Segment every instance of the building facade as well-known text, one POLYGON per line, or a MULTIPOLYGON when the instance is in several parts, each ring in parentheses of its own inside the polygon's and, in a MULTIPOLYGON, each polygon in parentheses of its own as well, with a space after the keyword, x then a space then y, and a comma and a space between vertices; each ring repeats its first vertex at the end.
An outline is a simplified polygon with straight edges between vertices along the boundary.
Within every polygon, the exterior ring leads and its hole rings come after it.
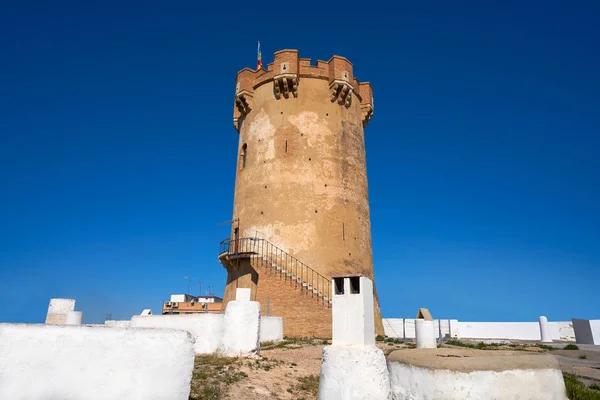
MULTIPOLYGON (((373 97, 371 85, 354 78, 352 64, 344 57, 334 56, 328 61, 319 61, 313 66, 310 59, 300 58, 297 50, 283 50, 275 53, 274 60, 266 69, 244 69, 237 73, 234 114, 234 125, 239 134, 239 141, 231 238, 221 243, 220 260, 228 273, 223 305, 234 298, 236 287, 252 288, 252 299, 260 302, 262 314, 282 316, 284 320, 284 335, 331 337, 331 276, 343 274, 361 274, 374 281, 364 133, 364 129, 373 114, 373 97)), ((374 288, 374 307, 376 332, 384 334, 376 292, 374 288)))
POLYGON ((207 313, 220 313, 222 310, 222 300, 224 299, 214 296, 195 296, 187 294, 172 294, 169 302, 163 302, 162 311, 162 315, 171 314, 182 314, 207 313))

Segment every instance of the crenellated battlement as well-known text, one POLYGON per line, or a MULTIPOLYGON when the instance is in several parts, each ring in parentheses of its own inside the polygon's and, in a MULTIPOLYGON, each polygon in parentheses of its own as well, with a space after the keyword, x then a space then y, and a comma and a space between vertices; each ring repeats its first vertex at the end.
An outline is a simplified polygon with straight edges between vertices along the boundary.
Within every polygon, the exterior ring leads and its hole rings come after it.
POLYGON ((344 57, 334 55, 329 61, 318 60, 316 65, 311 65, 311 58, 300 58, 297 50, 285 49, 274 53, 274 61, 267 65, 267 69, 261 68, 257 70, 245 68, 238 72, 236 79, 236 86, 234 104, 234 126, 239 131, 241 122, 252 109, 254 92, 258 87, 267 84, 273 85, 273 96, 278 100, 293 98, 297 97, 302 88, 301 82, 303 78, 320 79, 327 80, 329 85, 331 102, 336 102, 341 106, 350 107, 353 101, 359 101, 363 119, 363 125, 366 126, 374 112, 372 88, 369 82, 360 82, 353 76, 353 64, 344 57))

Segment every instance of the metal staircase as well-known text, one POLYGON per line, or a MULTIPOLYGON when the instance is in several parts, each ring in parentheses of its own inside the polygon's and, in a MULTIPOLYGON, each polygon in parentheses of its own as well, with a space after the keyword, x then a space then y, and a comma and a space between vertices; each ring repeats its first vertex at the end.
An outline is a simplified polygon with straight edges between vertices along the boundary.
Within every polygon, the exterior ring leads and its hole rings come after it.
POLYGON ((296 288, 311 295, 319 302, 330 307, 332 302, 331 297, 331 280, 320 274, 296 258, 264 239, 256 238, 240 238, 238 239, 229 239, 223 240, 220 244, 220 250, 219 259, 226 259, 230 262, 242 259, 250 259, 252 265, 265 268, 270 272, 279 275, 283 280, 288 281, 296 288))

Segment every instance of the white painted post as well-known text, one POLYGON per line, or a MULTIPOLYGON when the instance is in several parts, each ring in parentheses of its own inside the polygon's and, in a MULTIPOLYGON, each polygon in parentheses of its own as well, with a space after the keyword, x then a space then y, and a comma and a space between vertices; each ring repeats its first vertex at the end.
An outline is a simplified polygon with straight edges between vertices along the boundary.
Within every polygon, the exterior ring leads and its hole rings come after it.
POLYGON ((82 325, 82 312, 80 311, 68 311, 66 317, 66 325, 82 325))
POLYGON ((253 356, 259 354, 260 344, 260 304, 255 301, 250 301, 251 288, 238 288, 236 291, 236 300, 231 301, 227 304, 223 320, 221 339, 221 343, 219 347, 219 352, 227 356, 253 356))
POLYGON ((382 350, 375 346, 375 337, 373 303, 373 285, 371 280, 363 276, 358 275, 332 276, 332 291, 333 295, 332 314, 332 345, 323 348, 318 395, 318 400, 391 400, 391 391, 385 355, 382 350))
POLYGON ((334 294, 332 308, 332 345, 360 345, 362 346, 375 344, 375 336, 373 302, 373 288, 371 279, 361 276, 350 276, 346 277, 334 277, 332 284, 332 289, 334 294))
POLYGON ((236 300, 239 301, 250 301, 251 299, 251 289, 249 288, 237 288, 236 291, 236 300))
POLYGON ((74 310, 75 304, 75 300, 73 299, 54 298, 50 300, 47 314, 45 324, 53 324, 64 325, 66 322, 67 313, 74 310))
POLYGON ((416 344, 417 348, 437 348, 436 336, 435 327, 435 321, 429 321, 422 319, 417 319, 415 322, 416 344))
POLYGON ((539 317, 539 321, 541 336, 541 342, 544 343, 551 343, 552 339, 549 327, 547 318, 545 316, 541 316, 539 317))

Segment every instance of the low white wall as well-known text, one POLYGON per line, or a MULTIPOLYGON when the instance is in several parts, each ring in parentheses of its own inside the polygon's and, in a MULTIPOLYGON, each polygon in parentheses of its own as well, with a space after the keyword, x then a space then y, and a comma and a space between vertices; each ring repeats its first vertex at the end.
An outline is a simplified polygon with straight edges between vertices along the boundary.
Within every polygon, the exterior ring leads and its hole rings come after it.
POLYGON ((503 339, 526 340, 540 340, 540 330, 538 322, 460 322, 460 337, 474 339, 503 339))
MULTIPOLYGON (((460 322, 457 320, 435 320, 436 328, 436 337, 439 338, 440 324, 441 322, 441 337, 461 338, 470 339, 494 339, 517 340, 541 340, 539 322, 460 322)), ((415 319, 391 318, 384 318, 383 323, 385 334, 389 337, 403 339, 415 339, 415 319)), ((569 341, 575 341, 575 334, 572 322, 548 322, 552 340, 569 341)))
POLYGON ((600 320, 588 320, 576 319, 572 319, 576 337, 576 342, 580 344, 591 344, 600 345, 600 320))
POLYGON ((155 329, 125 329, 87 326, 66 326, 35 324, 0 324, 0 398, 15 400, 95 400, 118 399, 141 400, 188 400, 194 363, 193 340, 187 332, 155 329))
POLYGON ((262 316, 260 319, 260 339, 261 343, 268 341, 279 341, 283 340, 283 321, 282 317, 262 316))
POLYGON ((559 322, 551 322, 549 323, 551 334, 552 340, 571 341, 575 341, 575 333, 573 323, 570 321, 565 322, 561 321, 559 322))
POLYGON ((223 318, 223 314, 199 313, 200 314, 177 315, 161 315, 139 316, 133 316, 130 322, 130 327, 163 328, 180 329, 191 333, 195 340, 194 347, 196 354, 204 354, 216 352, 221 341, 223 318))
POLYGON ((521 399, 536 400, 567 400, 565 387, 561 371, 556 369, 530 369, 524 370, 518 369, 498 372, 494 371, 476 371, 468 373, 452 371, 443 369, 435 370, 415 366, 397 362, 388 362, 390 377, 391 390, 395 400, 422 400, 433 399, 456 400, 480 400, 484 399, 507 400, 521 399))
POLYGON ((118 327, 125 328, 130 326, 130 320, 106 320, 104 324, 105 326, 114 327, 118 327))
MULTIPOLYGON (((538 322, 459 322, 461 338, 478 339, 496 339, 519 340, 528 340, 537 341, 541 340, 540 328, 538 322)), ((574 340, 574 331, 571 323, 567 322, 548 322, 552 340, 564 340, 569 341, 574 340)))
MULTIPOLYGON (((415 328, 416 319, 392 318, 383 318, 383 323, 385 335, 389 337, 403 339, 416 339, 415 328)), ((458 320, 434 320, 435 326, 436 338, 440 338, 440 327, 441 329, 441 338, 447 337, 458 338, 460 334, 459 331, 459 325, 458 320)))

